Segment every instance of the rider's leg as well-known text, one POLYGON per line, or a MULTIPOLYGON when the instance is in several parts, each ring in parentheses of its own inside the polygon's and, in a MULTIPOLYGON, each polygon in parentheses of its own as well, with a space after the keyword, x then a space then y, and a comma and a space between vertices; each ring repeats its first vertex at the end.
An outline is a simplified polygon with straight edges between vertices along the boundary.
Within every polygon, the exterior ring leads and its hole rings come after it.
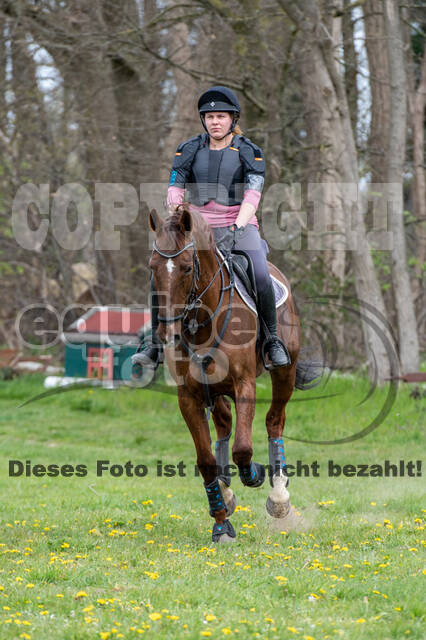
POLYGON ((157 334, 158 324, 158 296, 154 284, 153 278, 151 278, 150 304, 151 314, 151 337, 150 341, 144 343, 141 351, 132 356, 132 363, 134 364, 138 363, 144 366, 149 366, 154 367, 161 361, 162 353, 162 345, 157 334))
POLYGON ((277 336, 277 323, 274 288, 271 279, 269 284, 264 290, 258 291, 257 309, 266 326, 267 331, 264 332, 270 334, 265 336, 267 340, 266 351, 270 359, 273 366, 282 366, 291 364, 288 352, 284 349, 277 336))
POLYGON ((257 310, 265 325, 264 330, 266 342, 266 352, 270 358, 272 366, 282 366, 292 364, 288 353, 283 347, 277 335, 277 321, 274 290, 268 267, 266 258, 267 248, 266 242, 261 239, 257 228, 253 225, 248 225, 242 234, 237 234, 237 240, 235 248, 244 250, 251 257, 255 274, 258 299, 257 302, 257 310))

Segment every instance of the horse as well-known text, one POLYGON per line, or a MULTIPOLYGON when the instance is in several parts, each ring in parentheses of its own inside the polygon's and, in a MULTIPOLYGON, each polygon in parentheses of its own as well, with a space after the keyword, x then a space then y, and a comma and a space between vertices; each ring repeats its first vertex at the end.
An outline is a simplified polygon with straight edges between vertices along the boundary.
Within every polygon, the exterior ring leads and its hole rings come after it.
MULTIPOLYGON (((203 478, 209 506, 209 512, 215 521, 212 533, 212 542, 235 542, 236 533, 229 519, 236 506, 236 498, 230 486, 229 442, 232 431, 231 397, 235 404, 236 420, 232 457, 243 485, 250 487, 261 487, 265 478, 265 467, 252 461, 252 428, 256 399, 256 378, 266 369, 259 338, 256 314, 246 306, 234 286, 232 270, 225 270, 223 255, 217 250, 211 228, 198 212, 191 212, 188 204, 178 205, 165 220, 153 209, 149 215, 149 225, 155 239, 149 264, 158 296, 159 324, 157 335, 163 344, 165 360, 177 386, 179 408, 192 436, 196 451, 197 465, 203 478), (211 411, 217 437, 214 456, 212 446, 206 409, 211 411)), ((282 518, 290 511, 290 500, 282 435, 286 418, 286 407, 297 384, 300 337, 300 323, 289 282, 273 264, 268 263, 270 273, 287 286, 288 296, 284 304, 277 309, 277 334, 287 347, 291 360, 291 365, 271 369, 272 399, 266 418, 269 449, 268 472, 271 488, 266 505, 267 512, 274 518, 282 518)))

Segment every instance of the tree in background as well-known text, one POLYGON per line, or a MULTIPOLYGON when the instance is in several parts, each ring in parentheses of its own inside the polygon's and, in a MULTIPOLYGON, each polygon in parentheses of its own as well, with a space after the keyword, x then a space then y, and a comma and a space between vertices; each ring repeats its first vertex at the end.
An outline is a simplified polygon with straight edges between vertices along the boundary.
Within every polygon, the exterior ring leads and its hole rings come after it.
MULTIPOLYGON (((188 3, 129 0, 60 1, 0 0, 0 111, 1 195, 0 241, 3 294, 11 301, 7 317, 0 317, 4 340, 10 342, 13 319, 21 306, 41 299, 63 305, 73 301, 73 276, 77 264, 88 263, 96 269, 98 283, 90 288, 92 300, 103 303, 144 301, 149 287, 146 209, 152 202, 153 188, 139 185, 164 183, 155 193, 159 205, 165 196, 170 163, 177 143, 201 131, 195 104, 197 96, 211 84, 227 84, 242 98, 244 132, 263 148, 267 161, 267 187, 277 182, 302 183, 302 203, 294 204, 294 219, 306 220, 302 249, 292 252, 290 243, 283 243, 271 251, 271 260, 288 273, 300 299, 314 295, 355 296, 366 305, 362 325, 338 312, 325 311, 341 344, 342 364, 356 362, 362 350, 349 348, 364 338, 369 363, 376 362, 381 381, 391 373, 381 338, 371 326, 381 314, 386 335, 386 318, 400 328, 398 342, 404 372, 418 367, 412 285, 418 310, 423 299, 422 277, 426 243, 425 234, 414 234, 405 256, 405 237, 415 223, 404 224, 403 205, 389 217, 396 242, 391 262, 381 259, 381 270, 373 262, 388 253, 372 253, 366 207, 349 185, 358 185, 361 172, 374 182, 402 185, 408 169, 412 175, 413 214, 418 230, 424 225, 424 50, 424 26, 413 2, 402 9, 398 0, 331 1, 197 0, 188 3), (9 219, 13 197, 23 181, 51 184, 51 202, 62 183, 82 183, 94 197, 96 183, 123 183, 122 202, 138 194, 137 214, 121 226, 121 251, 95 250, 93 233, 82 249, 63 249, 51 235, 39 251, 18 250, 10 231, 9 219), (372 97, 368 144, 360 133, 367 90, 372 97), (361 82, 360 50, 367 51, 368 77, 361 82), (406 41, 407 77, 404 81, 402 38, 406 41), (393 284, 394 297, 383 290, 393 284), (408 98, 408 120, 402 106, 408 98), (406 135, 410 144, 404 152, 406 135)), ((40 213, 32 206, 33 225, 37 225, 40 213)), ((95 206, 95 228, 101 225, 99 209, 95 206)), ((123 213, 110 207, 111 222, 123 213)), ((279 225, 285 202, 274 214, 279 225)), ((283 187, 284 194, 295 193, 283 187)))

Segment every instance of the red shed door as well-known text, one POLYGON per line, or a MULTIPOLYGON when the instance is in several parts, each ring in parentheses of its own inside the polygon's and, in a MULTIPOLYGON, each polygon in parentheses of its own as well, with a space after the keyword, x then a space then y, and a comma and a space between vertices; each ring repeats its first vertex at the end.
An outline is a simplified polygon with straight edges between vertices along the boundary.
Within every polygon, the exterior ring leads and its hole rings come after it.
POLYGON ((112 348, 100 348, 90 347, 88 350, 88 367, 87 372, 88 378, 95 378, 113 380, 113 358, 114 354, 112 348))

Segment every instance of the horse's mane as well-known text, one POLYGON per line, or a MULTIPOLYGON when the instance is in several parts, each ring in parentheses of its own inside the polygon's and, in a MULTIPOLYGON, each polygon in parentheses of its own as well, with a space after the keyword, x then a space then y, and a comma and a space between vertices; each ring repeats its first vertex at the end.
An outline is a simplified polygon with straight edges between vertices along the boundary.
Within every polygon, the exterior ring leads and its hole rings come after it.
POLYGON ((177 249, 183 248, 185 241, 185 234, 180 223, 181 217, 184 212, 190 213, 193 222, 192 235, 195 241, 196 247, 202 249, 209 249, 213 250, 215 247, 214 237, 210 226, 205 220, 201 214, 195 211, 190 212, 188 203, 184 203, 176 206, 172 214, 165 220, 163 232, 167 234, 168 240, 175 245, 177 249))

